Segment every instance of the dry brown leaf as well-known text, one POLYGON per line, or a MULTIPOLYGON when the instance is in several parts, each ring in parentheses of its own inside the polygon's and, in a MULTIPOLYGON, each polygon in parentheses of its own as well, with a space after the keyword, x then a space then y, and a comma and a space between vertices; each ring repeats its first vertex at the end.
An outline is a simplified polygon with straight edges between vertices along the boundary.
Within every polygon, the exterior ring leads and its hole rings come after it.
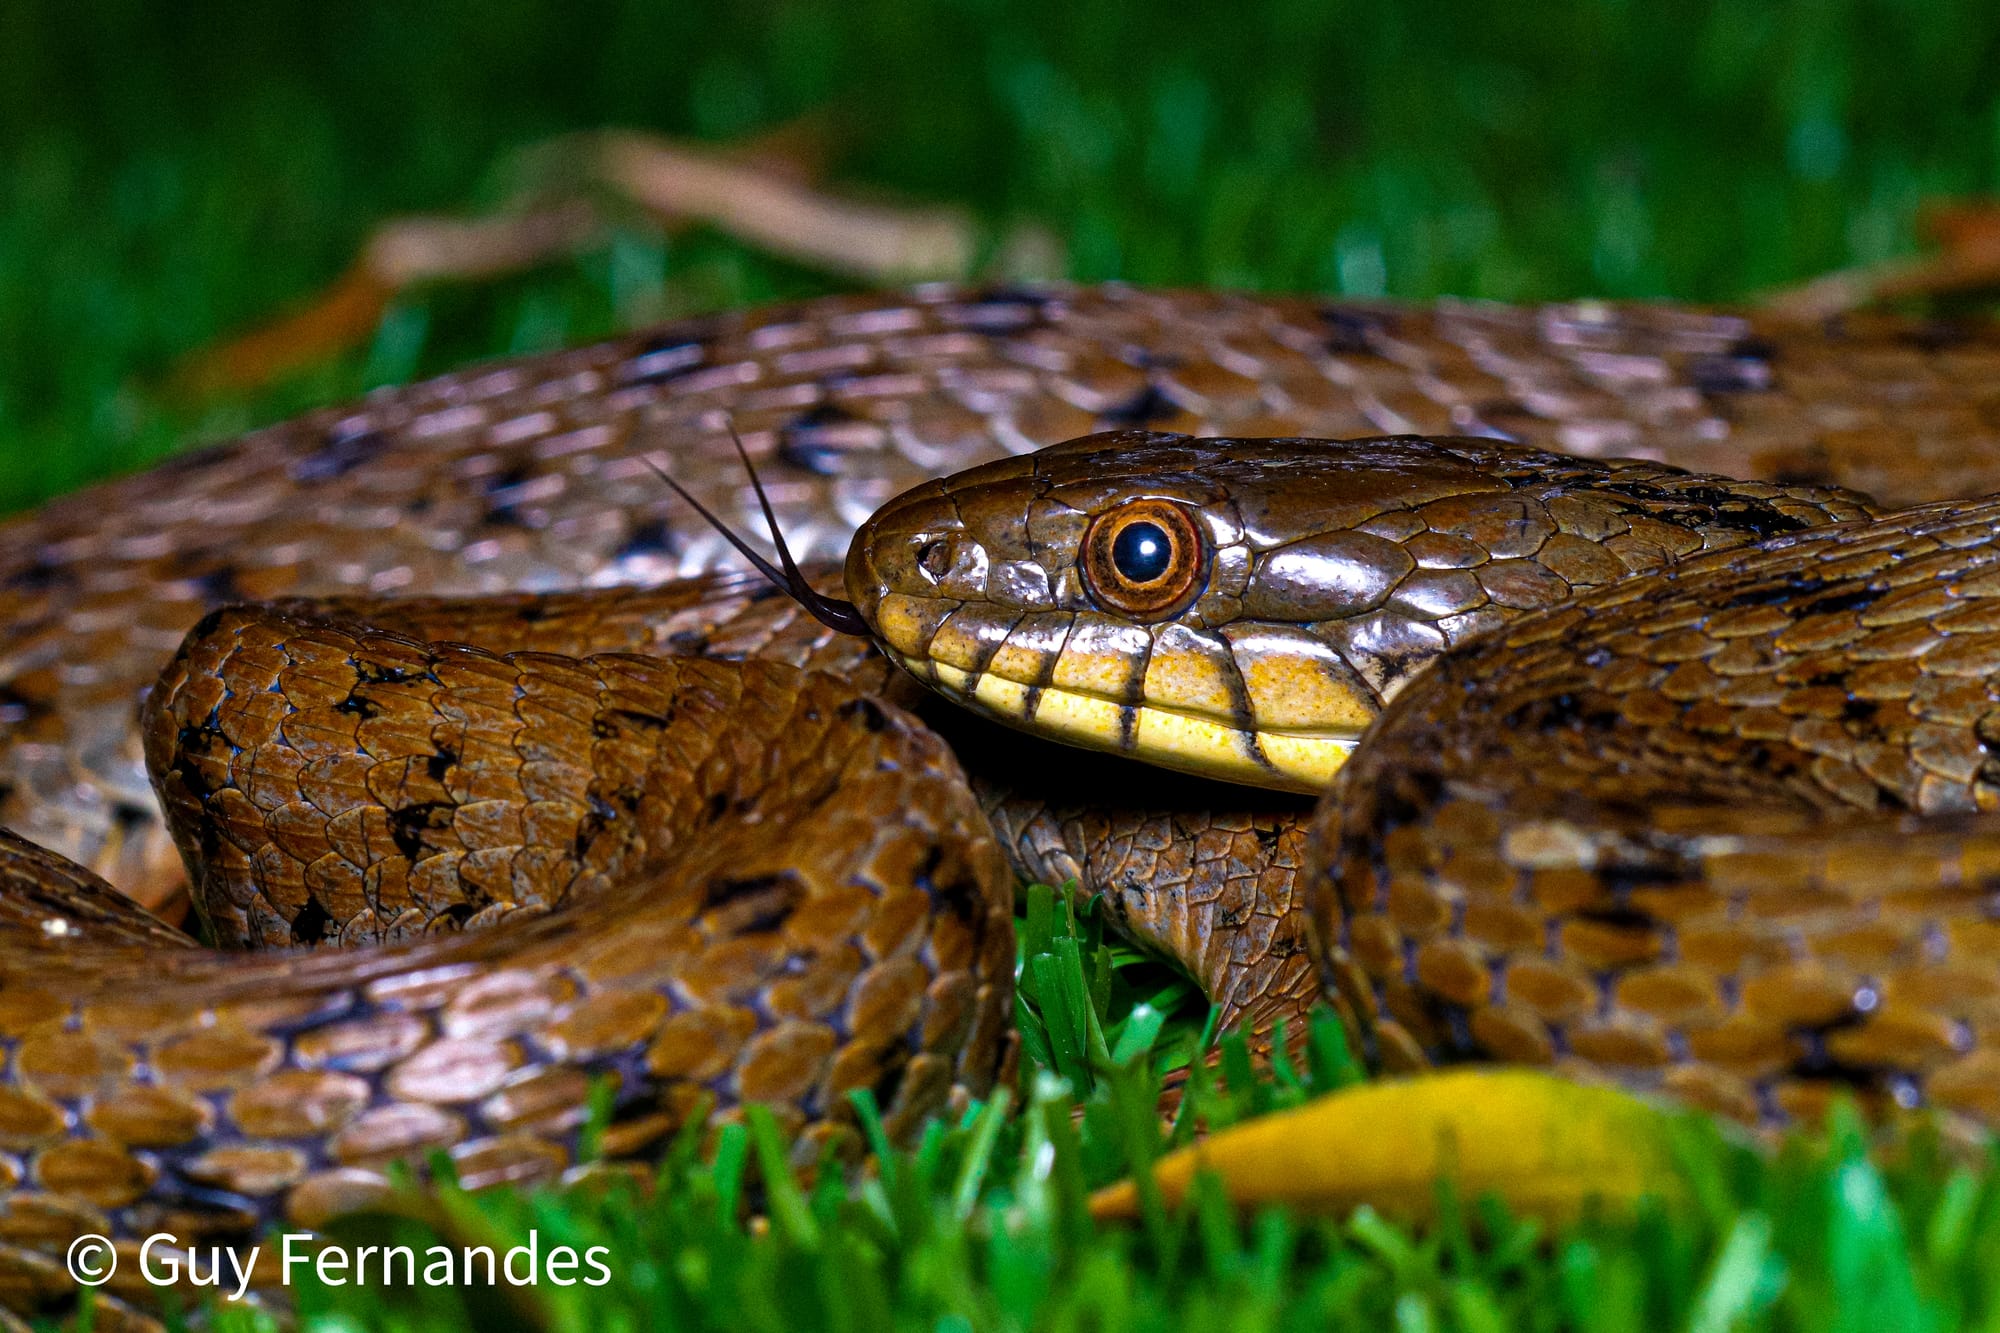
MULTIPOLYGON (((707 224, 778 256, 872 285, 969 277, 977 265, 984 239, 970 214, 956 208, 899 206, 859 200, 817 189, 833 135, 824 117, 805 117, 721 150, 684 144, 661 136, 621 130, 566 137, 523 150, 523 159, 560 162, 566 181, 552 200, 544 189, 531 206, 478 219, 416 217, 393 220, 376 229, 352 267, 308 306, 239 336, 193 353, 169 379, 169 392, 196 398, 249 391, 365 344, 395 296, 416 284, 487 279, 538 265, 599 243, 606 223, 596 197, 604 192, 646 210, 670 230, 707 224)), ((994 262, 1010 278, 1055 277, 1063 268, 1060 246, 1040 228, 1021 227, 1002 239, 994 262)))
POLYGON ((1919 221, 1920 230, 1939 247, 1933 255, 1901 258, 1839 271, 1761 297, 1759 306, 1780 318, 1813 323, 1873 305, 1942 296, 2000 290, 2000 201, 1943 201, 1926 207, 1919 221))

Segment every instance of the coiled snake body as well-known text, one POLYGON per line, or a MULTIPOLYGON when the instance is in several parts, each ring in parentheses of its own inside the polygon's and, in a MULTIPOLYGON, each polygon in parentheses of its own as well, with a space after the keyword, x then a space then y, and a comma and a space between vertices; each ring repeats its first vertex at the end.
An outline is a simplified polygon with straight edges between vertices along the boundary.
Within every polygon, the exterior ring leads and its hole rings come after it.
POLYGON ((2000 1121, 2000 927, 1991 920, 2000 620, 1991 505, 1877 508, 2000 490, 2000 336, 1983 328, 1862 320, 1805 331, 1666 307, 1391 307, 1103 288, 920 292, 740 313, 377 394, 63 500, 0 528, 0 880, 0 1299, 24 1312, 69 1298, 59 1254, 81 1232, 230 1241, 278 1218, 308 1225, 379 1196, 387 1163, 449 1148, 468 1183, 554 1178, 571 1167, 593 1080, 614 1088, 607 1156, 642 1155, 704 1101, 776 1103, 813 1151, 850 1135, 843 1094, 872 1087, 896 1131, 992 1087, 1010 1068, 1012 874, 1100 890, 1129 933, 1190 969, 1232 1020, 1262 1032, 1328 991, 1387 1065, 1477 1054, 1579 1065, 1758 1120, 1810 1111, 1834 1089, 2000 1121), (791 546, 866 617, 879 652, 744 576, 650 472, 655 463, 734 521, 751 515, 731 430, 755 457, 791 546), (1021 746, 925 705, 958 753, 911 715, 917 681, 1011 725, 1207 776, 1021 746), (215 943, 297 946, 250 957, 194 945, 99 880, 158 904, 183 881, 215 943))

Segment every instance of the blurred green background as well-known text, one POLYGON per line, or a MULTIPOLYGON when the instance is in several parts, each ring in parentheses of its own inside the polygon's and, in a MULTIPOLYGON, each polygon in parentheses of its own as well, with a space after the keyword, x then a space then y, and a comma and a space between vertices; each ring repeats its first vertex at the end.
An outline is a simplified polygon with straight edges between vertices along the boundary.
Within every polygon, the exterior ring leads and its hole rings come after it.
POLYGON ((184 0, 7 0, 0 8, 0 512, 305 405, 486 355, 550 347, 670 313, 832 288, 836 280, 766 258, 711 232, 672 237, 635 223, 579 259, 492 284, 439 286, 399 301, 367 349, 245 400, 175 407, 154 387, 180 356, 307 300, 342 272, 376 223, 417 210, 473 213, 510 193, 511 150, 565 130, 622 125, 722 142, 816 111, 839 132, 836 180, 912 200, 964 203, 995 226, 1036 218, 1064 239, 1074 277, 1426 297, 1444 292, 1518 300, 1584 294, 1717 300, 1915 248, 1912 220, 1920 200, 1994 192, 2000 175, 2000 15, 1986 2, 1576 0, 1190 4, 1059 0, 677 0, 428 0, 184 0))

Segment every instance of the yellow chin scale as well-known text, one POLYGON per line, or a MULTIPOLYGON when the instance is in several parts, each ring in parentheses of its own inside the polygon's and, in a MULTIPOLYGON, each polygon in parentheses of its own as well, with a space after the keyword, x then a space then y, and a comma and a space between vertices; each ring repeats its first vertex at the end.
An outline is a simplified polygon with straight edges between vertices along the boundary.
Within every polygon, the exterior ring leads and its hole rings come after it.
POLYGON ((1181 772, 1255 786, 1317 794, 1324 789, 1352 751, 1360 733, 1358 728, 1341 727, 1318 731, 1247 731, 1225 720, 1147 704, 1127 706, 1096 695, 1046 686, 1039 689, 989 673, 976 675, 949 664, 885 649, 895 662, 940 693, 1004 723, 1059 742, 1121 754, 1181 772))

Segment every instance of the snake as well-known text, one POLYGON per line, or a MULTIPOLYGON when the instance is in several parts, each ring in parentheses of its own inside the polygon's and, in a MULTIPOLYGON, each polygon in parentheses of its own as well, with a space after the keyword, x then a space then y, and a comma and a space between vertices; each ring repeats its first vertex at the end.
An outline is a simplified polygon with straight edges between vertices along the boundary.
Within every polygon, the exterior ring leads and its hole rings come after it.
MULTIPOLYGON (((1647 304, 1417 305, 1111 286, 924 287, 738 310, 376 392, 55 500, 0 527, 0 1301, 19 1316, 61 1314, 77 1296, 61 1257, 74 1238, 172 1232, 190 1251, 379 1204, 398 1167, 443 1151, 466 1186, 571 1181, 647 1159, 693 1119, 770 1106, 803 1165, 861 1147, 851 1095, 867 1089, 895 1140, 1004 1088, 1015 1071, 1012 893, 1024 876, 1098 898, 1115 928, 1194 977, 1227 1023, 1268 1042, 1326 1000, 1385 1069, 1479 1057, 1550 1065, 1667 1093, 1755 1124, 1814 1115, 1834 1095, 2000 1123, 2000 824, 1996 501, 2000 481, 2000 332, 1983 323, 1855 314, 1803 327, 1755 314, 1647 304), (734 533, 769 520, 782 569, 734 533)), ((125 1262, 98 1309, 139 1323, 151 1294, 125 1262)))

